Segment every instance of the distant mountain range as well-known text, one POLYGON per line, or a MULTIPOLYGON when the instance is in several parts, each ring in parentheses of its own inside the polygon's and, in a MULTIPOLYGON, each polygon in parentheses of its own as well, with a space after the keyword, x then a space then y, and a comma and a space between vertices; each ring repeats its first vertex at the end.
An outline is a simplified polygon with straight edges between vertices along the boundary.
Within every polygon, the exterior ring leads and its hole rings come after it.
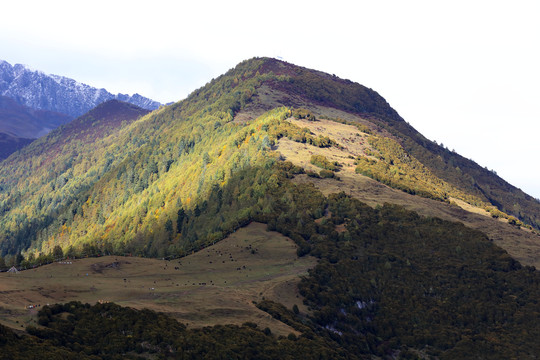
POLYGON ((20 64, 12 65, 0 59, 0 160, 5 158, 31 141, 44 135, 50 131, 86 113, 101 103, 111 100, 118 100, 132 104, 147 110, 155 110, 162 104, 140 95, 113 94, 104 89, 98 89, 69 78, 56 75, 48 75, 40 71, 36 71, 20 64))
POLYGON ((4 96, 0 96, 0 133, 8 134, 14 137, 19 137, 23 138, 34 139, 44 135, 61 125, 66 124, 74 118, 66 114, 47 110, 40 110, 18 103, 12 98, 4 96))
POLYGON ((32 142, 34 139, 23 138, 10 135, 10 134, 0 132, 0 160, 4 159, 14 152, 22 148, 32 142))
POLYGON ((48 75, 40 71, 32 70, 22 64, 11 65, 7 62, 0 60, 0 95, 12 98, 18 103, 34 109, 53 111, 66 114, 73 118, 84 114, 99 104, 109 100, 115 99, 131 103, 145 109, 156 110, 161 104, 155 101, 137 94, 132 95, 120 94, 115 95, 104 89, 98 89, 66 77, 55 75, 48 75))

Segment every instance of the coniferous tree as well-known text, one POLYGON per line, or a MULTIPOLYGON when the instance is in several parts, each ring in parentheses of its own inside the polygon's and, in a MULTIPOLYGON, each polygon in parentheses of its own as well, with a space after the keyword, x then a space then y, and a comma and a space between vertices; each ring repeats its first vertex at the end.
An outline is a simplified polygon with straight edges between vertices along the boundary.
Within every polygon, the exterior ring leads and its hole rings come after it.
POLYGON ((178 212, 177 213, 177 233, 181 233, 184 220, 186 218, 186 214, 183 208, 179 208, 178 212))
POLYGON ((53 249, 52 256, 53 254, 54 259, 62 259, 64 255, 63 252, 62 248, 58 245, 56 245, 53 249))

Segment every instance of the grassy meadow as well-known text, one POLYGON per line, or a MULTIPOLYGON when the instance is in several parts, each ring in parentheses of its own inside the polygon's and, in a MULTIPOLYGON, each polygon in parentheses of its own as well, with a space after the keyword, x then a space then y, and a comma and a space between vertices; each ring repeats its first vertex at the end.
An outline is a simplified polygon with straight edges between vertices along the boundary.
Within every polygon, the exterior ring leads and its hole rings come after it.
POLYGON ((253 302, 264 298, 278 301, 290 308, 296 303, 302 311, 306 311, 298 294, 297 285, 301 275, 306 275, 308 269, 316 265, 313 257, 297 258, 296 245, 288 238, 276 232, 266 231, 266 224, 252 223, 246 227, 240 229, 224 240, 203 250, 180 259, 162 260, 134 257, 107 256, 72 260, 72 264, 55 263, 14 274, 0 272, 0 323, 16 329, 22 329, 28 325, 35 325, 37 309, 29 309, 29 305, 42 305, 67 302, 75 300, 92 304, 101 301, 107 301, 138 309, 146 308, 165 313, 192 327, 199 327, 218 324, 241 324, 247 321, 255 322, 262 328, 269 327, 274 333, 286 335, 295 331, 257 308, 253 302))

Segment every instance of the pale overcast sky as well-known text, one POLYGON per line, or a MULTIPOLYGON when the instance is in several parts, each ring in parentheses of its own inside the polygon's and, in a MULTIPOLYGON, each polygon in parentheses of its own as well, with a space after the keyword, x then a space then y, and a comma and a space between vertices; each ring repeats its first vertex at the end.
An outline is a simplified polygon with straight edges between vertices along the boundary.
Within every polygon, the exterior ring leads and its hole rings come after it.
POLYGON ((190 92, 233 67, 240 61, 256 56, 280 57, 291 63, 327 72, 360 83, 377 91, 410 123, 424 135, 495 171, 506 180, 535 197, 540 199, 540 169, 537 158, 540 153, 538 137, 540 117, 540 1, 488 1, 311 1, 277 0, 270 2, 240 1, 101 1, 38 1, 18 0, 2 4, 2 20, 0 24, 0 58, 13 64, 22 63, 45 72, 67 76, 96 87, 103 87, 112 92, 137 93, 162 102, 176 101, 185 98, 190 92))

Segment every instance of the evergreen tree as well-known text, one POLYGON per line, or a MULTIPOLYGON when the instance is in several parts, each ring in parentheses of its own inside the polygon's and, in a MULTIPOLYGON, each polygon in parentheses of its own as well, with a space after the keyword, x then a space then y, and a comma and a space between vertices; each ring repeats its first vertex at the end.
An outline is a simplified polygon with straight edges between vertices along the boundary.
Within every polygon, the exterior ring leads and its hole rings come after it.
POLYGON ((62 248, 58 245, 56 245, 53 249, 53 250, 52 254, 54 259, 62 259, 64 256, 62 248))
POLYGON ((181 233, 184 220, 186 218, 186 214, 183 208, 179 208, 178 212, 177 213, 177 233, 181 233))

